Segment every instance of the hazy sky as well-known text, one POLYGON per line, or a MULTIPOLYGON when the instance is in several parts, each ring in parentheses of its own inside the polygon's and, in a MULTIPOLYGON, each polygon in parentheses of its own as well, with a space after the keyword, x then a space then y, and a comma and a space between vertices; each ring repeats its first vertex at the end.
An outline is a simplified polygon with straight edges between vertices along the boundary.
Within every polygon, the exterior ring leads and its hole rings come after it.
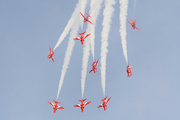
MULTIPOLYGON (((106 95, 112 97, 107 105, 107 109, 104 113, 103 108, 97 108, 102 102, 103 94, 101 85, 100 62, 97 68, 97 74, 87 73, 85 87, 84 98, 92 102, 85 107, 84 113, 81 113, 80 109, 72 106, 76 104, 80 104, 78 100, 82 99, 81 90, 81 75, 83 48, 79 41, 75 41, 75 45, 73 51, 70 62, 58 100, 61 102, 60 106, 64 107, 64 110, 57 110, 56 114, 53 113, 53 108, 47 101, 53 102, 56 98, 61 71, 64 60, 65 53, 69 39, 69 33, 59 47, 55 51, 54 59, 55 63, 48 59, 49 46, 54 47, 65 27, 73 12, 78 0, 56 0, 52 1, 46 0, 33 0, 29 1, 19 0, 0 0, 0 49, 1 53, 0 68, 0 120, 39 120, 60 119, 67 120, 72 119, 85 120, 107 120, 111 119, 120 120, 168 120, 172 119, 177 120, 179 119, 180 98, 179 94, 180 88, 179 73, 178 69, 180 66, 180 54, 179 25, 180 0, 175 0, 171 1, 165 0, 151 0, 147 1, 143 0, 129 0, 127 19, 136 19, 137 24, 136 26, 142 30, 133 30, 129 23, 126 23, 127 33, 127 50, 129 63, 132 67, 132 78, 127 78, 126 68, 127 64, 123 55, 121 40, 119 32, 120 23, 119 20, 120 6, 118 0, 116 0, 108 42, 109 44, 108 48, 106 74, 106 95)), ((100 59, 102 22, 103 18, 104 2, 97 20, 95 35, 95 59, 100 59)), ((93 60, 91 53, 88 64, 88 73, 91 68, 93 60)), ((90 8, 90 2, 88 2, 85 12, 88 12, 90 8)), ((85 31, 88 23, 85 23, 83 29, 85 31)), ((78 32, 82 32, 80 29, 78 32)))

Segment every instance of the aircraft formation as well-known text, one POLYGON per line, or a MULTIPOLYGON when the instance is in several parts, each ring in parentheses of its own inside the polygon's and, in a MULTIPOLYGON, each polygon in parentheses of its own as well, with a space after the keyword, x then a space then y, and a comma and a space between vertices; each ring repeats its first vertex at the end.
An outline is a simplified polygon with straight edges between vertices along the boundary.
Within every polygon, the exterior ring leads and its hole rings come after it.
MULTIPOLYGON (((89 104, 91 103, 91 101, 87 102, 84 101, 88 98, 83 99, 78 101, 82 103, 75 105, 73 106, 76 107, 80 107, 81 109, 82 114, 84 111, 84 107, 89 104)), ((80 40, 80 41, 83 46, 84 40, 85 38, 91 35, 90 33, 86 35, 84 35, 86 32, 87 31, 80 33, 77 34, 81 36, 80 37, 72 39, 75 40, 80 40)), ((104 109, 105 112, 107 108, 107 104, 108 102, 111 98, 110 96, 107 100, 107 96, 100 101, 102 101, 104 102, 97 107, 98 108, 103 107, 104 109)), ((57 109, 64 109, 64 107, 63 107, 56 105, 61 103, 57 101, 56 102, 53 98, 54 103, 52 103, 48 101, 49 104, 53 106, 54 112, 55 113, 57 109)), ((99 59, 97 61, 95 60, 92 64, 92 68, 89 72, 90 74, 93 70, 95 75, 97 71, 97 69, 99 59)), ((93 23, 87 18, 91 17, 90 18, 92 17, 87 13, 86 14, 87 16, 85 17, 80 11, 80 15, 84 18, 84 23, 87 22, 88 22, 93 25, 93 23)), ((132 23, 130 22, 126 19, 129 24, 131 25, 133 30, 136 29, 141 30, 135 26, 136 24, 136 19, 134 20, 130 19, 132 20, 132 23)), ((128 63, 126 71, 127 73, 127 77, 129 77, 130 78, 132 74, 131 70, 132 66, 129 66, 129 63, 128 63)), ((48 59, 50 59, 51 58, 54 63, 54 57, 53 59, 54 53, 54 51, 50 48, 52 47, 49 47, 50 53, 49 51, 48 59)))
MULTIPOLYGON (((140 30, 140 29, 136 27, 136 19, 134 20, 131 19, 132 23, 126 19, 129 24, 131 25, 133 30, 136 28, 136 29, 140 30)), ((132 75, 131 68, 134 66, 129 66, 129 62, 126 70, 127 72, 127 76, 130 78, 132 75)))

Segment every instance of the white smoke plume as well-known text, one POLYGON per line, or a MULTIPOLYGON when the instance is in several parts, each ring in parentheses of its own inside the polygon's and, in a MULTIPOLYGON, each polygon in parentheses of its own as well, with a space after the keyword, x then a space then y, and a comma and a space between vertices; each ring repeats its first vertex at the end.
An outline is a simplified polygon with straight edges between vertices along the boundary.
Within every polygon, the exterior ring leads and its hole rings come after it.
POLYGON ((105 94, 105 88, 106 72, 106 61, 108 49, 107 50, 108 44, 108 40, 109 32, 111 27, 110 23, 111 25, 111 21, 112 15, 114 11, 113 5, 115 4, 115 0, 106 0, 105 3, 105 8, 103 12, 103 20, 102 24, 103 28, 101 34, 101 61, 100 59, 101 65, 101 80, 103 92, 104 96, 105 94))
POLYGON ((73 26, 71 31, 69 40, 67 49, 65 55, 64 62, 62 67, 61 76, 58 89, 57 98, 58 99, 61 88, 63 83, 66 72, 70 61, 70 57, 71 57, 75 41, 73 39, 77 34, 78 28, 79 30, 80 23, 80 19, 75 19, 77 20, 76 24, 73 25, 75 26, 73 26))
POLYGON ((119 0, 120 6, 120 18, 119 16, 120 22, 120 29, 119 30, 121 38, 122 44, 123 53, 127 63, 128 63, 127 49, 126 42, 126 20, 128 5, 128 0, 119 0))
MULTIPOLYGON (((74 23, 74 27, 73 25, 70 35, 67 49, 65 55, 64 62, 62 68, 60 81, 58 89, 57 98, 58 98, 60 92, 63 82, 66 72, 67 69, 70 61, 70 57, 71 57, 75 41, 73 39, 77 34, 78 28, 79 30, 80 23, 80 19, 76 19, 77 21, 75 25, 74 23)), ((77 18, 79 18, 78 16, 77 18)))
POLYGON ((80 13, 79 15, 80 10, 84 11, 87 3, 87 0, 79 0, 79 1, 76 5, 75 11, 73 13, 69 21, 68 22, 68 23, 65 28, 59 39, 54 48, 53 51, 59 46, 69 32, 71 28, 75 23, 76 22, 74 18, 78 16, 80 17, 80 13))
POLYGON ((91 0, 90 11, 90 13, 89 11, 91 18, 92 16, 91 20, 93 24, 93 25, 90 26, 89 24, 89 26, 91 30, 90 31, 91 35, 90 40, 91 47, 91 51, 93 58, 94 61, 94 57, 95 51, 94 53, 95 49, 94 51, 95 42, 94 44, 95 35, 95 31, 96 21, 100 11, 102 2, 104 1, 102 0, 91 0))
MULTIPOLYGON (((83 99, 85 85, 85 81, 87 70, 88 60, 89 56, 90 44, 89 40, 91 39, 87 38, 86 39, 84 43, 83 53, 82 64, 81 79, 81 85, 82 93, 82 97, 83 99)), ((87 32, 89 32, 88 29, 87 32)))
MULTIPOLYGON (((84 16, 86 6, 89 0, 81 0, 81 4, 80 2, 81 6, 81 8, 79 12, 81 12, 84 16)), ((81 31, 83 29, 84 19, 79 13, 80 17, 81 23, 81 31)))
MULTIPOLYGON (((61 89, 64 79, 66 72, 67 69, 70 61, 70 59, 74 45, 75 41, 73 39, 77 34, 78 28, 79 30, 80 22, 81 22, 80 19, 79 13, 80 9, 80 5, 86 5, 81 3, 83 3, 82 1, 84 1, 84 2, 84 4, 86 0, 80 0, 79 1, 78 5, 77 5, 74 14, 73 12, 73 17, 72 19, 71 17, 72 21, 76 21, 75 25, 74 23, 71 30, 71 31, 69 40, 67 49, 65 55, 64 62, 62 67, 61 76, 58 89, 57 95, 57 99, 58 99, 61 89)), ((85 8, 87 6, 84 6, 84 10, 85 8)))
POLYGON ((90 12, 89 12, 91 17, 93 18, 89 20, 92 21, 93 25, 89 23, 88 24, 86 32, 87 34, 91 33, 91 35, 85 39, 83 51, 82 65, 81 78, 81 82, 82 96, 82 98, 84 94, 85 82, 87 72, 87 68, 89 55, 90 53, 89 54, 90 47, 90 43, 92 44, 92 48, 91 51, 92 49, 93 58, 94 60, 94 42, 95 34, 94 36, 95 29, 95 25, 97 17, 98 14, 101 6, 101 4, 103 0, 91 0, 90 8, 90 12), (96 4, 94 7, 95 2, 96 4), (95 7, 97 8, 94 8, 95 7))

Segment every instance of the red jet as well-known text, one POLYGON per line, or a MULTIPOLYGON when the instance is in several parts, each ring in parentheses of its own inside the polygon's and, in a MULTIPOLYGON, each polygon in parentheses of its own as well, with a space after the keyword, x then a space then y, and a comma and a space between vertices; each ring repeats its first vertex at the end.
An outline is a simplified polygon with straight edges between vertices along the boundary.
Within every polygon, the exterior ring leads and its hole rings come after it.
POLYGON ((129 65, 128 63, 127 69, 127 73, 129 78, 130 78, 132 74, 131 69, 133 66, 129 67, 129 65))
POLYGON ((49 49, 50 51, 48 57, 48 59, 52 58, 53 63, 54 61, 54 57, 53 59, 54 52, 52 51, 50 46, 49 45, 49 49))
POLYGON ((108 100, 107 97, 107 96, 100 101, 104 101, 103 102, 102 104, 98 106, 98 108, 103 107, 104 107, 104 111, 106 111, 107 106, 107 102, 111 99, 111 96, 108 100), (106 101, 106 99, 107 99, 107 100, 106 101))
POLYGON ((136 22, 136 18, 135 20, 130 19, 132 20, 132 23, 130 22, 126 19, 129 23, 130 24, 131 24, 133 31, 136 27, 136 29, 141 30, 135 26, 136 22))
POLYGON ((95 67, 99 64, 97 64, 99 60, 99 58, 96 62, 96 59, 94 63, 93 61, 92 68, 89 73, 92 73, 90 72, 94 71, 94 75, 97 71, 97 67, 95 67))
POLYGON ((84 39, 90 35, 92 34, 87 34, 86 36, 82 36, 86 33, 86 31, 82 33, 78 33, 78 35, 82 35, 78 38, 74 38, 74 40, 80 40, 82 45, 83 45, 84 39))
POLYGON ((61 103, 57 101, 56 102, 53 98, 53 101, 56 103, 54 104, 48 101, 49 104, 53 106, 54 112, 55 113, 57 109, 65 109, 63 107, 56 105, 61 103))
POLYGON ((82 114, 84 110, 84 107, 90 103, 91 103, 91 101, 84 103, 84 101, 88 98, 80 100, 78 100, 82 103, 80 104, 74 105, 74 107, 80 107, 81 109, 82 114))
POLYGON ((92 24, 94 24, 92 22, 88 20, 88 17, 92 18, 91 17, 90 15, 86 13, 87 14, 86 18, 80 11, 80 13, 84 19, 84 23, 87 21, 88 22, 92 24))

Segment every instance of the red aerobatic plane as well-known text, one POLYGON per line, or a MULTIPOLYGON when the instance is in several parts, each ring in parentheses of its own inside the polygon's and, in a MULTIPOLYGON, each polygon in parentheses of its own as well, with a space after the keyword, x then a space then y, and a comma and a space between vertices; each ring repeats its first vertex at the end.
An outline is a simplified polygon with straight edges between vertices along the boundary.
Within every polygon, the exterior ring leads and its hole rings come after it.
POLYGON ((78 38, 74 38, 74 40, 80 40, 82 45, 83 45, 84 39, 90 35, 92 34, 87 34, 86 36, 82 36, 86 33, 86 31, 82 33, 78 33, 78 35, 82 35, 78 38))
POLYGON ((106 108, 107 108, 107 102, 111 99, 111 97, 107 99, 107 96, 100 101, 103 101, 103 103, 101 105, 98 106, 99 109, 100 107, 104 107, 104 111, 106 111, 106 108), (106 99, 107 99, 107 100, 106 99))
POLYGON ((48 59, 52 58, 53 63, 54 61, 54 57, 53 59, 54 52, 52 51, 50 46, 49 45, 49 49, 50 51, 48 57, 48 59))
POLYGON ((129 78, 130 78, 132 74, 131 69, 133 66, 129 67, 129 65, 128 63, 127 69, 127 73, 129 78))
POLYGON ((97 64, 99 60, 99 58, 96 62, 96 59, 94 63, 93 61, 92 68, 89 73, 92 73, 90 72, 94 71, 94 75, 97 71, 97 67, 95 67, 99 64, 97 64))
POLYGON ((80 107, 81 109, 82 114, 84 110, 84 107, 90 103, 91 103, 91 101, 84 103, 84 101, 88 98, 80 100, 78 100, 82 103, 80 104, 74 105, 74 107, 80 107))
POLYGON ((132 20, 132 23, 130 22, 126 19, 129 23, 130 24, 131 24, 133 31, 136 27, 136 29, 141 30, 135 26, 136 22, 136 18, 135 20, 130 19, 132 20))
POLYGON ((56 103, 54 104, 48 101, 49 104, 53 106, 54 112, 55 113, 57 109, 65 109, 63 107, 56 105, 61 103, 57 101, 56 102, 53 98, 53 101, 56 103))
POLYGON ((92 24, 94 24, 92 22, 88 20, 88 17, 92 18, 91 17, 90 15, 86 13, 87 14, 86 18, 80 11, 80 13, 84 19, 84 23, 87 21, 88 22, 92 24))

